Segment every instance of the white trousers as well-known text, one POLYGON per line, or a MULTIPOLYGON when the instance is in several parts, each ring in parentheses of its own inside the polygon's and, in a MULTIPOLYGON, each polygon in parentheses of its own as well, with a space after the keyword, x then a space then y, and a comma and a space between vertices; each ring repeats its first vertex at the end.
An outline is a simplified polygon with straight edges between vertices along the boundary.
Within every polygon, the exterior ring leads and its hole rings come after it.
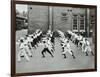
POLYGON ((28 55, 31 56, 32 56, 31 50, 30 50, 28 46, 25 46, 25 49, 28 55))
POLYGON ((23 55, 27 61, 31 61, 30 60, 27 53, 26 52, 25 48, 21 49, 18 53, 18 57, 17 61, 21 61, 21 55, 23 55))
POLYGON ((73 51, 69 48, 64 48, 64 52, 61 54, 66 54, 67 52, 72 55, 73 55, 71 51, 73 51))
POLYGON ((87 51, 91 52, 92 51, 90 46, 86 46, 84 52, 88 52, 87 51))
POLYGON ((85 49, 85 45, 83 44, 82 44, 82 51, 83 53, 85 49))

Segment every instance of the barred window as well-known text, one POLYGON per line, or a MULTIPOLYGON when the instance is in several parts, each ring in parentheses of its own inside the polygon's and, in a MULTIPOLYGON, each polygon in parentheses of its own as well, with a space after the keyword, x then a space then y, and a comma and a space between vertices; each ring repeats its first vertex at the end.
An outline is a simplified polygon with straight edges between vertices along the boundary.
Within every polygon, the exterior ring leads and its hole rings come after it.
POLYGON ((78 16, 77 15, 73 15, 73 30, 77 30, 78 28, 78 16))
POLYGON ((84 15, 80 15, 79 20, 80 30, 85 30, 85 16, 84 15))

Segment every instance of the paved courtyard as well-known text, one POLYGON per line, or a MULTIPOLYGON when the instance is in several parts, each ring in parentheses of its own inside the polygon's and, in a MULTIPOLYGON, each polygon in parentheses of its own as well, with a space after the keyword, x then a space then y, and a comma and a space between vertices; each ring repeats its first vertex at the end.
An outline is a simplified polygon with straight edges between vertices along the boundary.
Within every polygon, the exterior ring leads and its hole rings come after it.
MULTIPOLYGON (((94 68, 94 55, 93 57, 90 53, 89 56, 85 56, 85 55, 86 54, 82 53, 81 48, 77 48, 71 41, 70 43, 71 47, 75 55, 76 59, 73 59, 71 55, 68 53, 66 53, 67 57, 66 59, 63 58, 61 51, 62 51, 61 48, 58 38, 56 38, 55 41, 55 48, 54 55, 53 59, 48 53, 46 53, 46 57, 44 58, 42 58, 42 56, 41 52, 43 49, 42 45, 41 47, 40 45, 37 49, 34 49, 33 53, 33 57, 30 57, 30 61, 28 63, 23 57, 22 60, 23 61, 19 62, 16 60, 16 71, 18 73, 34 72, 38 72, 49 71, 53 71, 66 70, 70 70, 83 69, 94 68)), ((16 40, 20 37, 25 35, 26 33, 27 35, 27 30, 23 30, 19 31, 16 31, 16 40)), ((16 45, 16 58, 17 60, 17 54, 19 49, 18 45, 16 45)), ((93 43, 92 45, 91 43, 92 50, 94 50, 93 43)), ((93 39, 89 38, 89 41, 92 43, 91 40, 93 39)))

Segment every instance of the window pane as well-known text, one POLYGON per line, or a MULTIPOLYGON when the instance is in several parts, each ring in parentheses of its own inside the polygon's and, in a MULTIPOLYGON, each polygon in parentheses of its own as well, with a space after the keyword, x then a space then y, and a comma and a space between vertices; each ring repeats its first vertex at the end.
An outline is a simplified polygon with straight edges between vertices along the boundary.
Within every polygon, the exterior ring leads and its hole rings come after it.
POLYGON ((84 15, 80 15, 80 21, 79 19, 80 23, 79 22, 80 26, 80 30, 84 30, 85 28, 85 17, 84 19, 85 16, 84 15))

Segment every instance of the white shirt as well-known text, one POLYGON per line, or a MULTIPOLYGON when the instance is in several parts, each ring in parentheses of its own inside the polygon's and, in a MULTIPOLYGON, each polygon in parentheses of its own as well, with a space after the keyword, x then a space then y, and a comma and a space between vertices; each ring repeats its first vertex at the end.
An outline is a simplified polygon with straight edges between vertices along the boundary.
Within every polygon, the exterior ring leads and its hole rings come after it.
POLYGON ((78 40, 82 40, 82 36, 81 35, 77 37, 78 40))
POLYGON ((89 41, 86 41, 86 46, 90 46, 90 45, 89 41))
POLYGON ((66 45, 67 49, 70 49, 70 44, 68 42, 66 45))
POLYGON ((71 54, 73 54, 69 51, 71 51, 70 44, 68 43, 66 43, 66 47, 64 47, 64 51, 63 54, 66 54, 64 53, 69 52, 71 54))
POLYGON ((25 47, 24 43, 21 43, 19 48, 22 49, 25 47))
POLYGON ((27 42, 32 42, 33 40, 33 38, 29 37, 27 37, 27 42))
POLYGON ((60 36, 64 38, 65 36, 63 32, 59 30, 58 29, 58 34, 59 32, 60 36))

